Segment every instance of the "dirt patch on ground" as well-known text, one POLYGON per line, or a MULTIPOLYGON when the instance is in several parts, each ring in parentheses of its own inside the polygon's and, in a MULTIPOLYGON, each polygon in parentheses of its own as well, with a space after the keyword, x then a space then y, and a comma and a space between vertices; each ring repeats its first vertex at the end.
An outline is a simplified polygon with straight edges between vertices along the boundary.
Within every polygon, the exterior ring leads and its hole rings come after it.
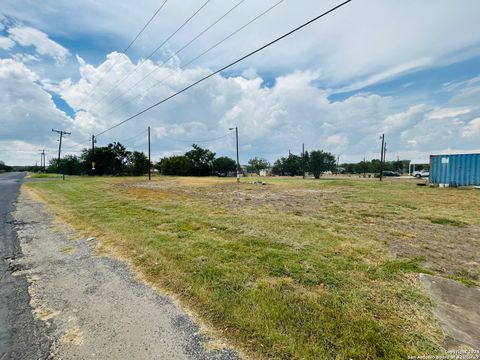
POLYGON ((420 258, 425 267, 439 273, 454 277, 473 284, 479 281, 480 267, 478 252, 473 249, 479 249, 480 243, 480 228, 476 226, 468 226, 460 228, 447 225, 440 225, 428 223, 395 222, 397 226, 394 232, 390 231, 385 237, 389 243, 390 249, 397 254, 405 256, 415 256, 420 258))
POLYGON ((273 185, 268 183, 263 184, 244 181, 238 184, 212 180, 199 179, 190 188, 190 181, 176 180, 164 180, 157 182, 145 182, 117 184, 117 189, 135 196, 140 196, 147 188, 153 198, 163 198, 164 194, 188 200, 219 209, 224 209, 230 211, 247 212, 269 210, 273 209, 290 213, 311 214, 316 213, 328 205, 338 201, 339 192, 342 196, 347 196, 357 190, 347 187, 338 188, 334 190, 328 189, 306 189, 302 187, 273 185))
POLYGON ((213 179, 184 179, 180 178, 149 182, 141 182, 117 184, 118 190, 135 197, 145 195, 148 191, 148 199, 163 201, 167 199, 188 201, 200 204, 217 212, 225 211, 231 213, 267 214, 273 212, 281 212, 288 216, 296 216, 299 220, 313 218, 338 227, 337 231, 346 235, 371 239, 387 245, 391 252, 401 257, 415 258, 427 269, 464 282, 471 285, 478 284, 480 277, 480 264, 477 250, 480 246, 480 226, 452 221, 439 221, 418 215, 414 206, 405 204, 399 206, 383 207, 372 201, 353 199, 361 190, 355 187, 338 185, 333 188, 306 188, 300 185, 283 186, 276 184, 250 184, 246 179, 240 184, 213 179))

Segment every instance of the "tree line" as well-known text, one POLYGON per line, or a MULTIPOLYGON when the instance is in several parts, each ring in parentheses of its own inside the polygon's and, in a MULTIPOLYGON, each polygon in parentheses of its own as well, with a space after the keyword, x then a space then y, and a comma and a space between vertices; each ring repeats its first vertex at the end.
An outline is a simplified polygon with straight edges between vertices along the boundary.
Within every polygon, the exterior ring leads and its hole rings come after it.
MULTIPOLYGON (((356 163, 344 163, 339 166, 342 170, 342 172, 355 174, 370 173, 379 173, 381 168, 381 163, 379 159, 374 159, 370 161, 363 161, 356 163)), ((408 168, 410 161, 408 160, 400 160, 396 161, 385 161, 383 165, 383 171, 393 171, 401 173, 405 172, 408 168)))
MULTIPOLYGON (((233 175, 236 170, 236 162, 232 159, 225 156, 216 158, 214 153, 195 144, 192 149, 183 155, 175 155, 163 158, 155 165, 163 175, 181 175, 200 176, 213 175, 226 176, 233 175)), ((255 157, 249 160, 245 168, 239 169, 244 172, 260 174, 260 170, 271 169, 272 173, 278 175, 301 175, 305 172, 312 173, 315 178, 319 178, 322 172, 335 169, 335 157, 330 153, 319 150, 316 150, 309 153, 307 152, 302 156, 290 154, 288 157, 276 160, 273 166, 264 158, 255 157)))
MULTIPOLYGON (((162 175, 193 176, 235 176, 237 169, 236 161, 226 156, 217 157, 215 153, 194 143, 191 149, 182 155, 174 155, 161 158, 157 163, 151 164, 144 152, 134 151, 128 151, 120 142, 113 142, 104 147, 96 147, 93 153, 92 149, 83 149, 80 155, 66 155, 60 159, 60 172, 67 175, 127 175, 138 176, 148 173, 150 168, 156 168, 162 175)), ((354 163, 344 163, 337 167, 335 156, 322 150, 314 150, 300 155, 293 154, 277 159, 272 165, 265 158, 255 157, 248 160, 248 164, 238 169, 242 172, 259 174, 263 169, 274 175, 289 176, 298 176, 308 172, 318 179, 322 173, 329 171, 358 174, 365 173, 380 173, 380 160, 376 159, 354 163)), ((383 170, 403 172, 408 166, 409 160, 384 162, 383 170)), ((43 170, 40 166, 22 167, 11 167, 0 161, 0 171, 23 170, 38 172, 43 170)), ((46 171, 50 173, 56 173, 58 168, 58 160, 55 158, 50 160, 46 171)))
MULTIPOLYGON (((135 151, 127 151, 125 147, 119 142, 113 142, 104 147, 96 147, 94 152, 90 149, 83 149, 80 155, 65 155, 60 160, 60 166, 58 166, 58 158, 51 158, 48 165, 45 169, 47 173, 55 173, 59 170, 60 173, 68 175, 130 175, 137 176, 147 173, 151 165, 147 157, 143 152, 135 151)), ((37 172, 43 171, 42 167, 36 166, 28 170, 37 172)))
POLYGON ((8 172, 13 170, 13 167, 11 166, 6 165, 3 161, 0 161, 0 172, 8 172))

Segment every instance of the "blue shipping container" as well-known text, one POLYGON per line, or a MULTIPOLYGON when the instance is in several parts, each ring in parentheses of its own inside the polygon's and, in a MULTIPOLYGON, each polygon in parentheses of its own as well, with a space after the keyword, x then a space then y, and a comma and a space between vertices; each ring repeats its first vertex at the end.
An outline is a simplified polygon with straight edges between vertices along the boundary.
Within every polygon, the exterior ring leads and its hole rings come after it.
POLYGON ((469 186, 480 185, 480 154, 457 154, 453 155, 430 155, 430 182, 433 184, 447 184, 450 186, 469 186))

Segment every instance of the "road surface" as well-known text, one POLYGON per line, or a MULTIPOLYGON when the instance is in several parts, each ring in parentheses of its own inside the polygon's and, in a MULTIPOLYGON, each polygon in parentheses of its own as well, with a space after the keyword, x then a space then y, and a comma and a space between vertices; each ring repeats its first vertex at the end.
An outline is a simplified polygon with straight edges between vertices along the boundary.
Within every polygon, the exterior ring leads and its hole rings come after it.
POLYGON ((45 334, 44 324, 34 318, 29 304, 30 300, 26 276, 20 272, 16 261, 23 256, 17 238, 12 213, 25 173, 9 173, 0 175, 0 307, 0 360, 15 359, 43 359, 48 356, 49 342, 45 334))

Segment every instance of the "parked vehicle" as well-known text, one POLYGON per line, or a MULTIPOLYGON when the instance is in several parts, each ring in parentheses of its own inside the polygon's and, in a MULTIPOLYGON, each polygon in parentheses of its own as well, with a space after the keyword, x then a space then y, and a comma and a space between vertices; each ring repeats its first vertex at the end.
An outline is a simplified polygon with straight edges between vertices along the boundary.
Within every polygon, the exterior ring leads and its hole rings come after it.
POLYGON ((383 171, 383 176, 388 177, 400 177, 401 175, 400 173, 392 171, 383 171))
MULTIPOLYGON (((392 171, 383 171, 382 174, 383 177, 400 177, 401 175, 400 173, 392 171)), ((379 172, 378 174, 375 174, 375 177, 380 177, 380 176, 379 172)))
POLYGON ((412 175, 413 176, 417 178, 428 177, 430 176, 430 174, 429 170, 425 169, 422 170, 413 172, 412 175))

